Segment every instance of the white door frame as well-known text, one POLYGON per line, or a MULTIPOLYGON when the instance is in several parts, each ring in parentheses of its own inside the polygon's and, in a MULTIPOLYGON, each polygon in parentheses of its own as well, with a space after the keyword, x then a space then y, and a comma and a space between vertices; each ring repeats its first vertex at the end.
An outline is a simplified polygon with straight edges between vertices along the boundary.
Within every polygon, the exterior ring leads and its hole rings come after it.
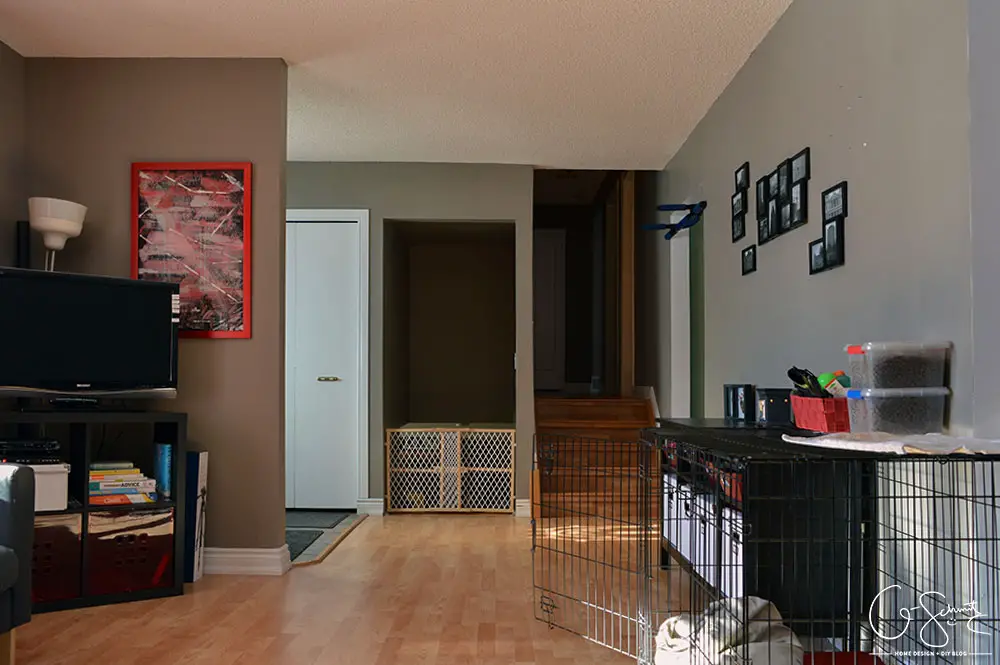
POLYGON ((369 245, 370 211, 366 209, 286 209, 285 223, 292 222, 357 222, 359 226, 359 266, 360 329, 358 355, 358 371, 360 392, 359 399, 359 413, 358 500, 369 499, 369 459, 370 435, 369 406, 370 396, 369 371, 369 245))

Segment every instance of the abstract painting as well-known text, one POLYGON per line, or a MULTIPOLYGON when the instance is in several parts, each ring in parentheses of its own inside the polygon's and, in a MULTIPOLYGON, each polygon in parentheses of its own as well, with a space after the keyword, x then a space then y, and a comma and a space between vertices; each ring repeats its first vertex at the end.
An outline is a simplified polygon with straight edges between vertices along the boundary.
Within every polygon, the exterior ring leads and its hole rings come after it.
POLYGON ((174 282, 180 285, 180 336, 185 337, 220 338, 250 338, 251 224, 251 163, 133 163, 132 168, 132 277, 138 279, 174 282))

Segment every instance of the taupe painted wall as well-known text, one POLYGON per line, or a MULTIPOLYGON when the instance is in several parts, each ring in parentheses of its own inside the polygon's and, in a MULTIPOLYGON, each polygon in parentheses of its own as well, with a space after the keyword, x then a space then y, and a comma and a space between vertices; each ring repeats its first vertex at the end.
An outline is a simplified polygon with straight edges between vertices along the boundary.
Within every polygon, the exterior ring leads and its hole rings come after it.
POLYGON ((532 209, 533 169, 529 166, 442 164, 354 163, 288 163, 287 202, 289 208, 369 208, 371 221, 370 258, 370 496, 381 497, 384 492, 383 351, 384 298, 383 220, 474 221, 513 221, 515 225, 516 263, 515 271, 516 315, 517 320, 516 347, 518 366, 516 381, 517 473, 517 497, 527 498, 530 479, 531 445, 534 429, 532 298, 532 209))
POLYGON ((20 219, 27 219, 25 162, 26 152, 25 129, 25 59, 0 41, 0 265, 12 265, 14 258, 15 228, 13 223, 20 219))
POLYGON ((89 206, 84 232, 57 257, 62 270, 125 276, 130 272, 130 163, 134 161, 249 161, 253 163, 253 338, 249 340, 181 340, 178 400, 163 407, 190 413, 189 436, 193 446, 210 452, 208 547, 271 548, 284 544, 283 343, 284 170, 286 159, 287 66, 278 59, 30 59, 27 63, 27 102, 30 194, 67 198, 89 206))
MULTIPOLYGON (((844 344, 871 340, 952 340, 956 345, 952 423, 964 429, 972 425, 969 85, 966 1, 929 0, 795 0, 658 179, 657 201, 676 202, 702 195, 710 204, 704 223, 704 396, 707 416, 720 416, 723 383, 786 386, 785 370, 793 364, 823 371, 845 366, 844 344), (735 168, 749 159, 753 181, 805 146, 811 146, 810 224, 758 249, 758 272, 744 278, 740 273, 740 250, 757 240, 755 233, 734 245, 731 241, 729 206, 735 168), (807 273, 807 244, 820 236, 820 191, 846 178, 850 184, 850 216, 846 223, 846 267, 810 278, 807 273)), ((659 270, 667 270, 667 242, 659 241, 656 260, 645 276, 655 280, 659 270)), ((668 378, 659 372, 657 386, 668 378)))

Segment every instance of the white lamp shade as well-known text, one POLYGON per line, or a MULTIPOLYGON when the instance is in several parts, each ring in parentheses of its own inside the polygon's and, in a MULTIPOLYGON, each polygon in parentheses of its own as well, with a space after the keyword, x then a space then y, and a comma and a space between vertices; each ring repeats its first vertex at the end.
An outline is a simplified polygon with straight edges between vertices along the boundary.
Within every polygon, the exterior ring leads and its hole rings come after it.
POLYGON ((84 219, 88 208, 70 201, 52 198, 34 197, 29 199, 29 223, 31 228, 43 235, 43 243, 47 250, 57 251, 63 249, 68 238, 79 236, 82 231, 84 219))

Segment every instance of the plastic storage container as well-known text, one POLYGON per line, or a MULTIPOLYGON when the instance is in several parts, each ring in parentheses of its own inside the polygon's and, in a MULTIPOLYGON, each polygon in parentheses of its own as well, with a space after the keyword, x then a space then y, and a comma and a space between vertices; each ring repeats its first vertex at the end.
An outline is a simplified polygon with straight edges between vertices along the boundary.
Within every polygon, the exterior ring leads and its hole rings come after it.
POLYGON ((34 471, 35 481, 35 512, 45 512, 66 510, 68 505, 68 483, 70 468, 69 464, 40 464, 38 465, 30 465, 34 471))
POLYGON ((848 391, 848 401, 851 429, 853 433, 881 432, 893 434, 914 434, 939 433, 944 429, 945 408, 949 389, 944 387, 929 388, 853 389, 848 391))
POLYGON ((899 342, 871 342, 863 344, 846 346, 849 359, 849 373, 852 389, 883 389, 933 387, 945 386, 945 367, 949 352, 952 346, 950 342, 925 343, 899 342))

